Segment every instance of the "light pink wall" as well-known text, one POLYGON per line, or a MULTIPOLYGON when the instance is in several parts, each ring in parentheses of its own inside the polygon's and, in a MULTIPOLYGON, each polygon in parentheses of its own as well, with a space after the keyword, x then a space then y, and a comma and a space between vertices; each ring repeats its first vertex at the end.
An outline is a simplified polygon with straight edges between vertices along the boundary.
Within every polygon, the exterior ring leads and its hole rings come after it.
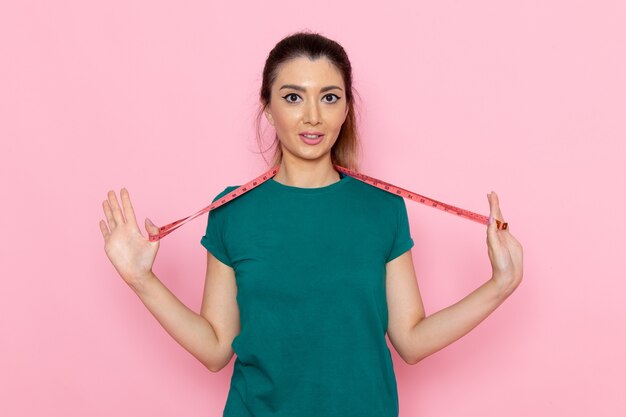
MULTIPOLYGON (((195 212, 226 186, 240 184, 266 169, 253 137, 253 118, 262 66, 270 48, 286 34, 307 27, 341 41, 353 61, 356 87, 361 94, 365 173, 409 189, 486 215, 486 192, 497 190, 504 215, 525 249, 525 279, 518 291, 470 335, 414 366, 405 365, 394 351, 402 416, 626 416, 623 388, 625 340, 624 191, 626 88, 626 7, 619 1, 432 2, 386 1, 369 6, 361 2, 229 2, 79 1, 48 2, 31 0, 4 3, 0 11, 0 181, 2 196, 0 223, 0 414, 4 416, 221 416, 233 362, 219 374, 210 373, 163 330, 116 273, 104 254, 98 221, 103 217, 101 203, 109 189, 129 188, 138 216, 164 224, 195 212)), ((428 313, 453 303, 488 278, 489 270, 483 226, 413 203, 408 204, 418 278, 428 313)), ((155 272, 182 301, 198 312, 204 280, 205 250, 198 244, 206 223, 206 214, 162 240, 155 272)))

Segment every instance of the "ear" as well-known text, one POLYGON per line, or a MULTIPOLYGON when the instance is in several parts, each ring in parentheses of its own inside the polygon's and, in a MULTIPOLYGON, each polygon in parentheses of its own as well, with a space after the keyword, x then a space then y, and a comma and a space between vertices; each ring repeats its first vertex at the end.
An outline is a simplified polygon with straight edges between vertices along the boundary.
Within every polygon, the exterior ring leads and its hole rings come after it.
POLYGON ((271 125, 274 126, 274 123, 273 118, 269 109, 265 109, 264 112, 266 118, 271 125))

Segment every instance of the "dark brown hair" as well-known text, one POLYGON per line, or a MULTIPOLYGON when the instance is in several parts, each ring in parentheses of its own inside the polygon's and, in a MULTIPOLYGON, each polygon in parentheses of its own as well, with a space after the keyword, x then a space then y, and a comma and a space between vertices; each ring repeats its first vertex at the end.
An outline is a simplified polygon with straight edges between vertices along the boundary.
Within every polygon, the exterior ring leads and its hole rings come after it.
MULTIPOLYGON (((352 70, 350 62, 344 48, 336 42, 317 33, 307 32, 297 32, 286 37, 276 44, 267 57, 263 72, 262 84, 260 90, 260 106, 256 120, 257 141, 260 147, 262 146, 260 123, 265 109, 270 104, 271 96, 271 88, 277 77, 280 65, 294 58, 305 57, 314 60, 321 57, 327 58, 339 71, 342 75, 345 87, 348 112, 337 139, 331 150, 331 160, 334 164, 358 171, 360 145, 355 113, 356 109, 354 97, 358 94, 352 84, 352 70)), ((278 165, 282 159, 282 151, 276 134, 272 146, 276 146, 270 166, 278 165)))

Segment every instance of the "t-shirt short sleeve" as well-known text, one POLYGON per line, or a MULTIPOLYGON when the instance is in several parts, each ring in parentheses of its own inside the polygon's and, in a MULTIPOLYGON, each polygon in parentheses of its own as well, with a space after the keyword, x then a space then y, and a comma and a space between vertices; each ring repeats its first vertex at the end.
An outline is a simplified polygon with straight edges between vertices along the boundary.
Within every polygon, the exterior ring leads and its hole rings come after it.
POLYGON ((406 204, 403 197, 395 196, 394 201, 395 199, 397 207, 396 226, 395 237, 389 254, 386 261, 389 262, 402 254, 414 246, 414 242, 410 234, 410 229, 406 207, 406 204))
MULTIPOLYGON (((228 253, 224 243, 223 232, 223 212, 220 210, 221 206, 208 212, 208 219, 205 234, 201 239, 200 243, 220 261, 228 266, 232 267, 232 264, 228 255, 228 253)), ((214 202, 229 192, 232 187, 227 187, 222 191, 211 201, 214 202)))

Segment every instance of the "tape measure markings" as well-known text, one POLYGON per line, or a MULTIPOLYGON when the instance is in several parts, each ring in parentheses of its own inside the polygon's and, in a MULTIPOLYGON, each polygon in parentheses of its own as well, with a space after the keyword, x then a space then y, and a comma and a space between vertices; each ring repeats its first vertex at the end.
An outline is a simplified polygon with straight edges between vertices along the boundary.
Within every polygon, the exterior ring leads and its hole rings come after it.
MULTIPOLYGON (((444 203, 380 180, 335 164, 332 164, 336 169, 350 176, 383 190, 403 197, 444 211, 453 214, 487 225, 488 223, 488 217, 444 203)), ((238 187, 229 194, 214 202, 208 206, 189 216, 173 222, 159 228, 159 232, 155 235, 149 235, 149 241, 157 241, 193 219, 209 211, 219 207, 259 186, 266 181, 275 176, 279 169, 280 165, 278 165, 245 184, 238 187)), ((507 229, 508 224, 495 219, 498 229, 507 229)))

